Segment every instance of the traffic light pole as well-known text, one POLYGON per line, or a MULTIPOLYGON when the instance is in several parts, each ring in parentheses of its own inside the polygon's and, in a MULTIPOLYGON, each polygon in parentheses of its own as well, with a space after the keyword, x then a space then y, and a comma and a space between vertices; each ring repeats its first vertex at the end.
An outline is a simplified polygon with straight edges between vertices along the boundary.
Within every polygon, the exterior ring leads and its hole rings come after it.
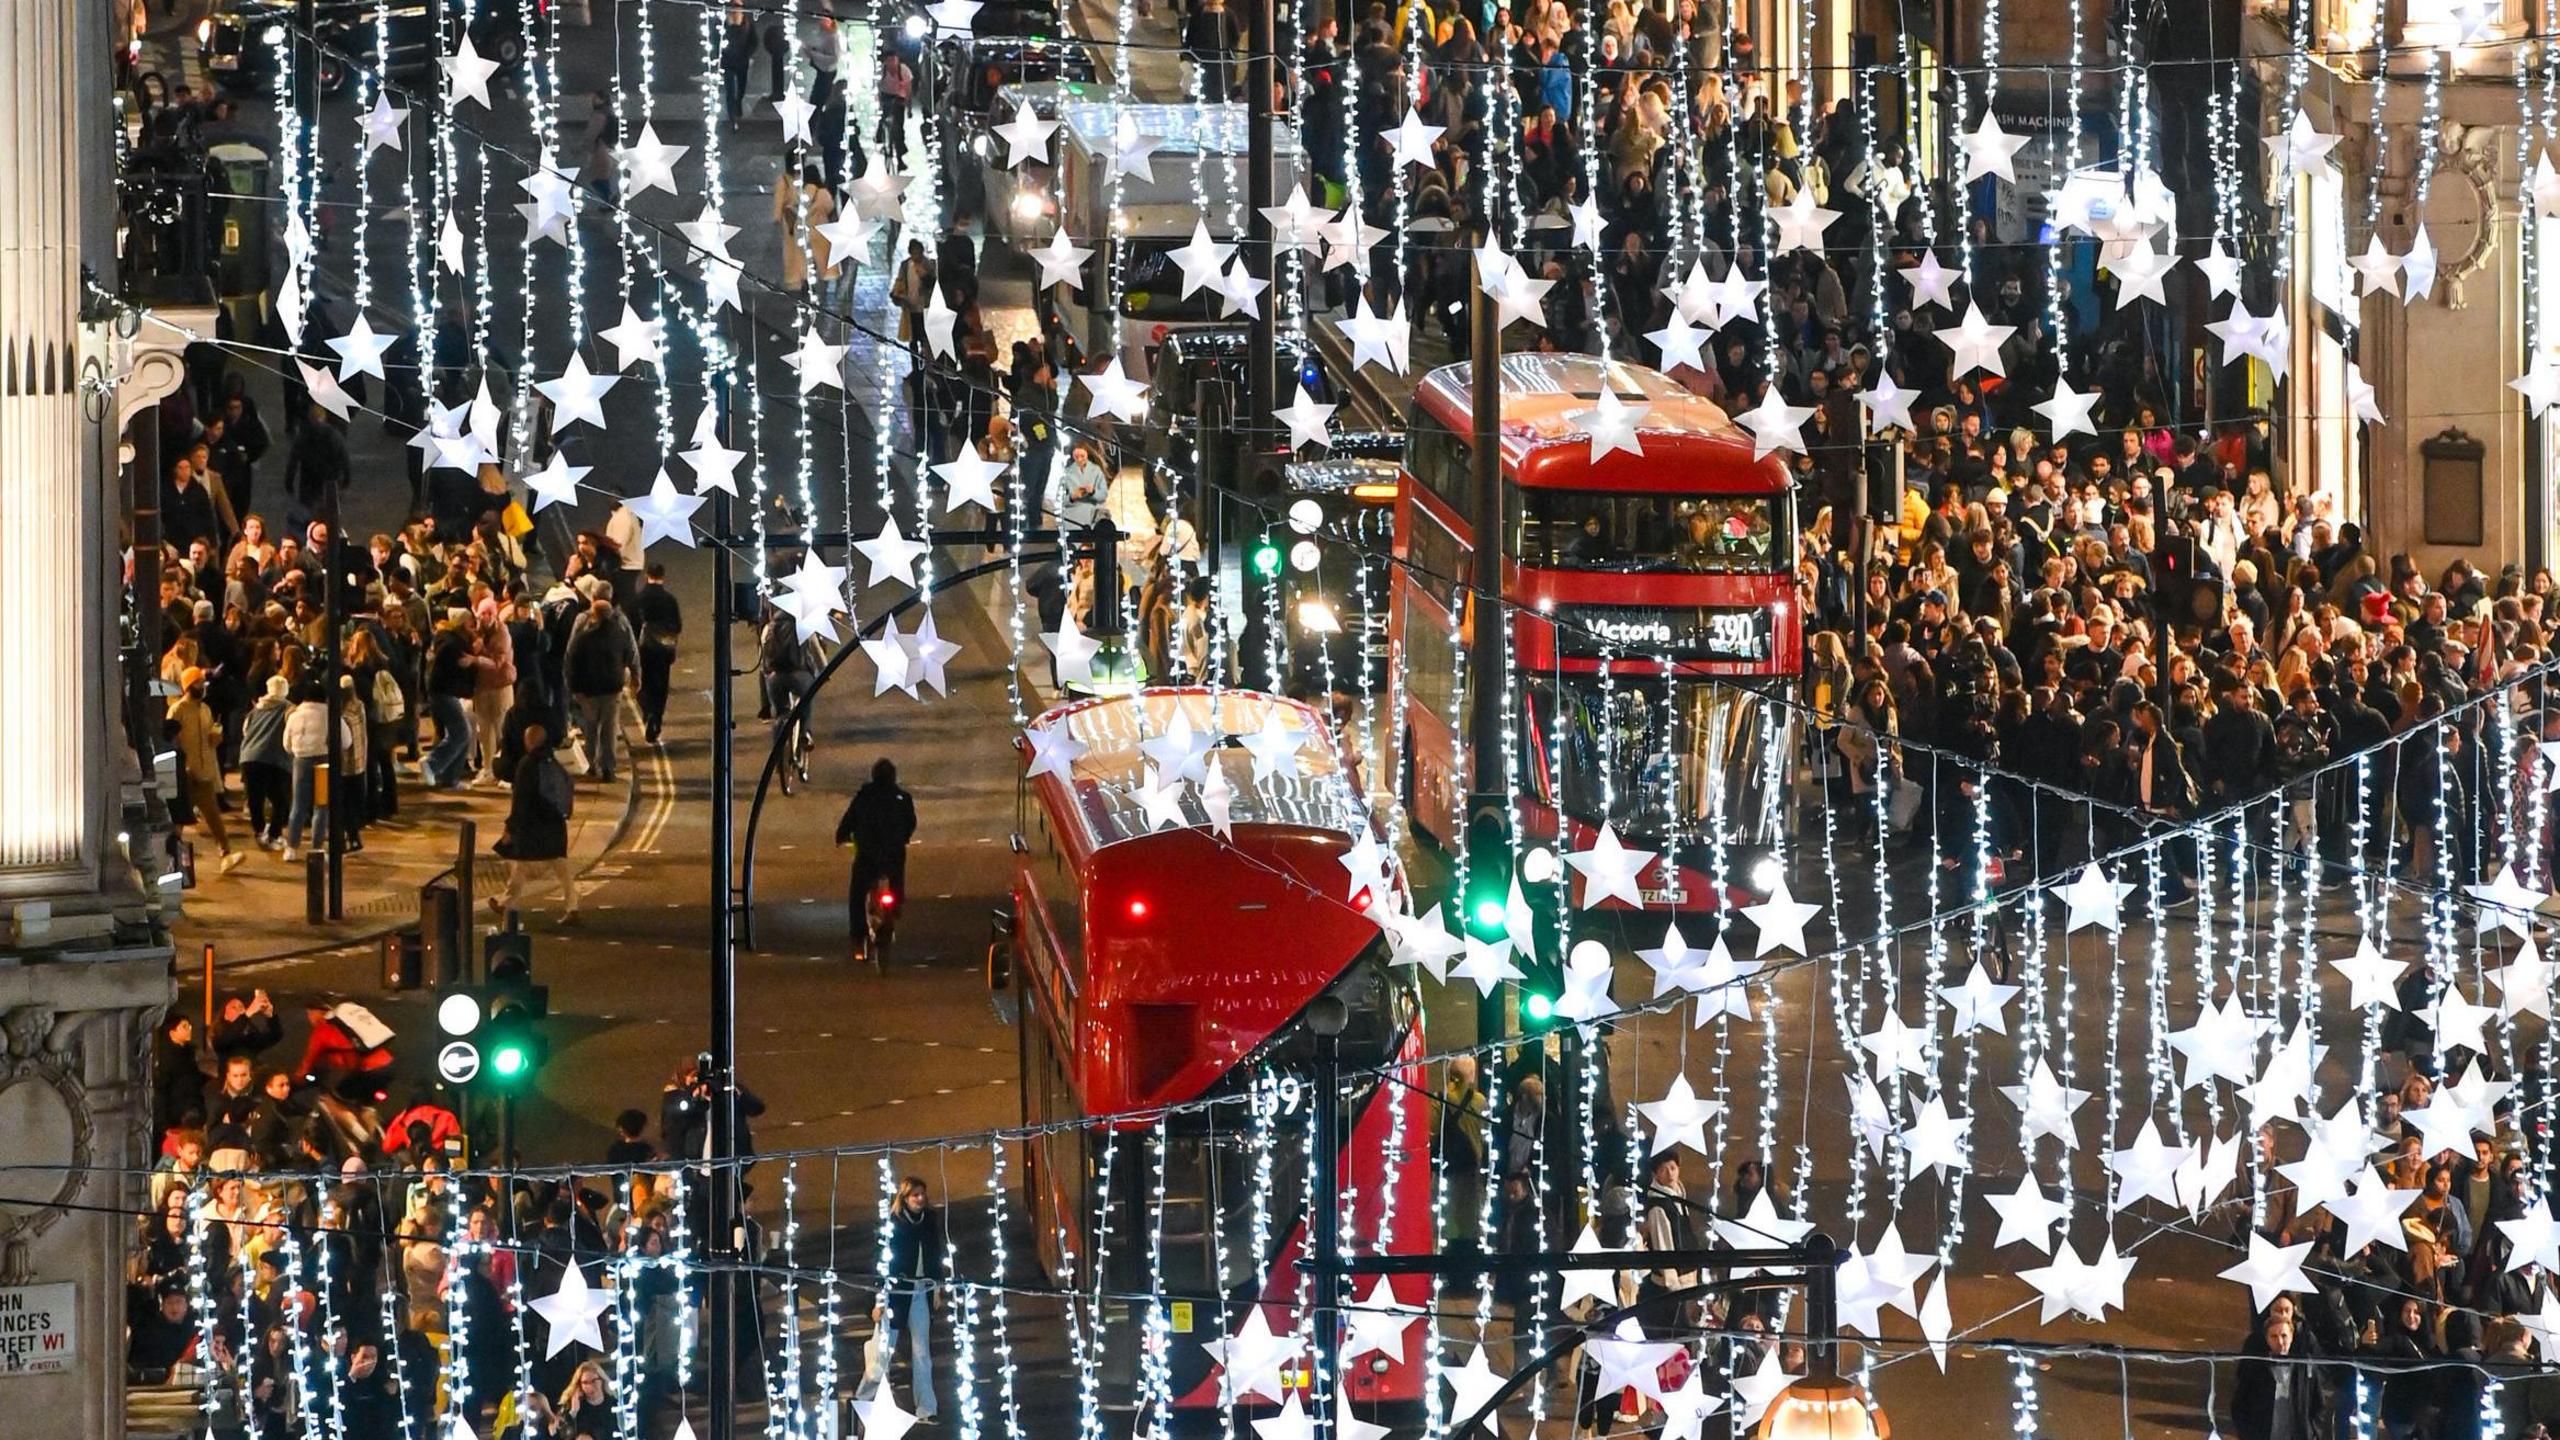
MULTIPOLYGON (((1319 1200, 1309 1218, 1313 1253, 1326 1257, 1340 1256, 1342 1246, 1338 1164, 1341 1147, 1342 1075, 1339 1037, 1348 1020, 1347 1010, 1337 998, 1310 1014, 1310 1026, 1318 1036, 1320 1057, 1311 1118, 1316 1139, 1311 1160, 1312 1194, 1319 1200)), ((1338 1265, 1318 1265, 1311 1274, 1312 1310, 1315 1319, 1316 1373, 1330 1389, 1316 1397, 1316 1433, 1324 1440, 1340 1440, 1335 1433, 1345 1381, 1340 1369, 1342 1273, 1338 1265)))
MULTIPOLYGON (((1495 679, 1503 662, 1502 627, 1505 613, 1500 603, 1502 510, 1499 449, 1500 389, 1497 309, 1480 260, 1474 262, 1470 344, 1472 418, 1469 457, 1469 516, 1475 540, 1470 556, 1465 653, 1470 689, 1468 739, 1471 767, 1467 825, 1470 874, 1479 874, 1498 857, 1506 873, 1513 839, 1508 832, 1509 782, 1504 744, 1503 688, 1495 679)), ((1487 1044, 1504 1038, 1507 986, 1480 995, 1477 1007, 1478 1043, 1487 1044)))
MULTIPOLYGON (((723 490, 714 500, 712 636, 711 854, 713 881, 711 901, 709 1074, 709 1142, 705 1245, 711 1259, 706 1337, 709 1440, 733 1440, 737 1433, 737 1238, 742 1226, 736 1169, 730 1162, 737 1154, 736 1053, 736 967, 733 862, 734 723, 732 529, 731 496, 723 490)), ((715 403, 724 437, 730 396, 724 378, 715 380, 715 403)))
MULTIPOLYGON (((1257 433, 1280 407, 1276 327, 1284 280, 1273 240, 1273 225, 1266 210, 1275 205, 1277 70, 1275 61, 1276 25, 1274 0, 1247 0, 1248 35, 1246 68, 1247 114, 1246 254, 1258 263, 1272 288, 1251 312, 1247 357, 1245 434, 1257 433)), ((1246 453, 1258 461, 1268 447, 1249 442, 1246 453)), ((1206 495, 1201 508, 1209 508, 1206 495)), ((1250 482, 1258 475, 1241 477, 1250 482)))
MULTIPOLYGON (((344 869, 351 791, 343 782, 347 760, 341 734, 343 658, 343 592, 345 568, 340 499, 343 476, 321 496, 320 517, 328 531, 319 561, 323 572, 322 686, 327 719, 320 802, 327 816, 315 861, 323 867, 324 911, 329 920, 344 919, 344 869)), ((316 128, 319 81, 319 59, 315 0, 298 0, 291 80, 294 124, 316 128)), ((291 205, 302 203, 299 194, 286 197, 291 205)))

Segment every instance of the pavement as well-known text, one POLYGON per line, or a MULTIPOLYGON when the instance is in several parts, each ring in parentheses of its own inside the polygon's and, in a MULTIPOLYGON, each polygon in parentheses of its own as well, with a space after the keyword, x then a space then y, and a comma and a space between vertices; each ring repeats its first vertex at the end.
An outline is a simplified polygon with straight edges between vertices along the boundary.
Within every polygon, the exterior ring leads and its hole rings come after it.
MULTIPOLYGON (((462 825, 476 826, 475 904, 504 893, 509 866, 489 851, 504 830, 511 792, 497 783, 437 793, 407 774, 402 781, 399 813, 366 826, 362 850, 343 859, 343 918, 315 922, 309 919, 308 857, 287 865, 275 851, 252 850, 241 866, 226 875, 217 869, 200 832, 196 886, 185 892, 182 916, 172 925, 179 952, 193 966, 205 946, 212 946, 218 967, 367 945, 418 920, 421 887, 449 878, 459 862, 462 825)), ((580 876, 592 871, 627 833, 641 800, 644 774, 664 766, 663 758, 645 747, 631 755, 614 783, 579 780, 570 827, 569 862, 580 876)), ((236 843, 247 826, 242 810, 229 812, 236 843)), ((636 711, 626 717, 625 735, 637 734, 636 711)), ((546 890, 535 897, 545 907, 556 903, 546 890)), ((652 799, 667 788, 651 785, 652 799)))

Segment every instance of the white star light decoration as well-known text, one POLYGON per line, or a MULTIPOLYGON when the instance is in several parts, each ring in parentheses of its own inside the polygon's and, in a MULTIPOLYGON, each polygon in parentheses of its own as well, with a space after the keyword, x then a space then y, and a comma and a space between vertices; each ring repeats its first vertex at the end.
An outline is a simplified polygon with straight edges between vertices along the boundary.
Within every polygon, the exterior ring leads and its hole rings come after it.
POLYGON ((1398 126, 1385 137, 1393 153, 1395 164, 1399 169, 1409 165, 1430 170, 1434 165, 1433 148, 1445 132, 1445 127, 1428 124, 1422 120, 1417 110, 1408 109, 1398 126))
POLYGON ((1589 910, 1613 898, 1632 908, 1641 908, 1644 902, 1638 880, 1641 871, 1657 858, 1657 853, 1632 849, 1621 844, 1612 825, 1603 824, 1590 849, 1566 853, 1566 862, 1583 880, 1579 907, 1589 910))
POLYGON ((1054 231, 1047 245, 1028 253, 1040 269, 1039 287, 1043 289, 1060 285, 1079 292, 1083 289, 1084 266, 1095 252, 1092 248, 1077 246, 1069 238, 1064 229, 1054 231))
POLYGON ((383 356, 398 340, 399 336, 376 334, 362 314, 358 313, 346 335, 329 339, 326 344, 340 356, 338 378, 343 381, 368 373, 379 379, 387 379, 383 364, 383 356))
POLYGON ((1806 449, 1801 427, 1813 416, 1813 407, 1788 405, 1776 385, 1767 386, 1757 406, 1731 417, 1752 433, 1755 459, 1762 458, 1781 449, 1803 454, 1806 449))
POLYGON ((1864 417, 1865 427, 1870 435, 1892 429, 1917 430, 1911 407, 1919 394, 1900 385, 1887 373, 1879 369, 1874 375, 1872 385, 1857 394, 1864 417))
POLYGON ((614 348, 617 354, 616 370, 628 371, 643 364, 663 369, 666 325, 662 318, 642 317, 626 299, 622 307, 622 319, 615 325, 597 332, 598 337, 614 348))
POLYGON ((1100 372, 1079 376, 1088 393, 1088 415, 1093 418, 1114 418, 1130 423, 1143 422, 1147 406, 1147 385, 1126 375, 1118 356, 1114 355, 1100 372))
POLYGON ((2280 175, 2310 173, 2324 163, 2329 153, 2339 142, 2339 136, 2321 134, 2314 129, 2307 113, 2296 110, 2286 130, 2263 138, 2275 172, 2280 175))
POLYGON ((1986 108, 1977 127, 1960 138, 1959 143, 1964 153, 1965 163, 1962 183, 1968 184, 1991 175, 2015 183, 2017 178, 2014 166, 2015 155, 2029 143, 2031 137, 2010 135, 2001 128, 1993 112, 1986 108))
POLYGON ((626 185, 626 198, 634 198, 651 190, 661 190, 670 194, 678 193, 673 168, 690 147, 664 143, 656 136, 653 123, 644 122, 640 135, 630 144, 615 151, 626 185))
POLYGON ((1915 310, 1925 305, 1935 305, 1950 312, 1954 310, 1953 287, 1962 277, 1960 273, 1946 268, 1933 249, 1924 251, 1919 262, 1898 272, 1913 291, 1913 306, 1915 310))
POLYGON ((1026 738, 1032 750, 1032 759, 1025 771, 1026 779, 1052 774, 1071 779, 1073 763, 1089 752, 1089 746, 1074 736, 1064 723, 1027 731, 1026 738))
POLYGON ((849 609, 842 592, 847 570, 843 567, 827 564, 812 551, 804 553, 799 569, 778 581, 773 600, 776 607, 793 619, 799 642, 805 643, 815 639, 835 639, 837 614, 849 609))
POLYGON ((1488 243, 1475 249, 1478 274, 1485 293, 1494 301, 1497 313, 1495 323, 1498 330, 1516 321, 1543 326, 1543 300, 1556 282, 1530 276, 1518 260, 1495 243, 1488 243))
POLYGON ((1062 614, 1060 630, 1045 633, 1042 637, 1052 655, 1060 682, 1071 684, 1092 682, 1092 662, 1101 649, 1101 644, 1086 635, 1072 613, 1062 614))
POLYGON ((962 505, 975 504, 991 512, 999 507, 993 484, 1009 469, 1005 463, 988 459, 974 441, 954 460, 934 463, 932 470, 944 483, 943 509, 946 516, 958 511, 962 505))
POLYGON ((626 506, 642 523, 641 548, 644 553, 650 544, 662 539, 671 539, 688 548, 696 548, 691 518, 707 501, 700 495, 685 495, 677 490, 670 475, 661 469, 647 494, 625 501, 626 506))
POLYGON ((409 109, 391 104, 388 92, 378 92, 373 109, 359 120, 366 140, 366 157, 368 161, 376 150, 386 146, 396 151, 405 151, 403 132, 409 109))
POLYGON ((579 1264, 563 1264, 560 1281, 551 1295, 530 1301, 530 1308, 546 1323, 546 1359, 556 1357, 571 1344, 579 1344, 600 1352, 605 1346, 599 1319, 614 1303, 610 1292, 589 1285, 579 1264))
POLYGON ((1338 407, 1332 404, 1319 404, 1302 381, 1292 402, 1274 414, 1289 430, 1289 448, 1293 451, 1306 448, 1330 448, 1330 421, 1338 407))
POLYGON ((1699 1097, 1684 1074, 1675 1076, 1661 1100, 1635 1106, 1652 1132, 1651 1153, 1656 1154, 1683 1144, 1703 1158, 1713 1158, 1703 1127, 1726 1109, 1722 1102, 1699 1097))
POLYGON ((522 477, 535 498, 529 509, 536 513, 554 504, 575 504, 579 482, 593 467, 568 465, 563 454, 555 450, 548 458, 542 468, 522 477))
POLYGON ((719 437, 716 407, 706 405, 699 417, 693 435, 693 448, 677 453, 686 461, 694 476, 695 493, 701 494, 716 490, 735 496, 738 492, 736 469, 746 458, 747 453, 724 446, 719 437))
POLYGON ((1595 462, 1613 452, 1624 452, 1641 458, 1644 452, 1638 430, 1650 413, 1651 403, 1627 404, 1619 399, 1612 388, 1604 384, 1593 407, 1577 413, 1574 417, 1586 426, 1589 434, 1589 459, 1595 462))
POLYGON ((1007 168, 1018 168, 1024 164, 1045 163, 1049 160, 1051 140, 1062 122, 1041 116, 1032 104, 1017 103, 1012 118, 1004 124, 993 128, 993 133, 1005 142, 1007 154, 1004 162, 1007 168))
POLYGON ((1275 1335, 1260 1303, 1250 1307, 1236 1335, 1201 1344, 1222 1369, 1222 1393, 1234 1401, 1257 1396, 1276 1400, 1288 1393, 1282 1372, 1300 1357, 1303 1348, 1294 1336, 1275 1335))
POLYGON ((1822 913, 1819 905, 1795 900, 1782 874, 1771 889, 1767 900, 1739 908, 1757 929, 1755 958, 1767 956, 1772 950, 1787 949, 1801 955, 1811 953, 1806 934, 1806 926, 1822 913))
POLYGON ((915 564, 932 549, 930 541, 910 540, 901 532, 895 513, 885 516, 883 530, 868 539, 854 542, 853 548, 862 555, 870 568, 869 584, 878 585, 892 578, 912 589, 916 584, 915 564))
POLYGON ((488 84, 500 67, 498 62, 478 55, 469 34, 464 33, 456 52, 440 60, 447 81, 449 93, 455 97, 455 103, 467 98, 486 109, 492 108, 488 84))
POLYGON ((1971 303, 1957 326, 1936 329, 1931 333, 1954 353, 1949 373, 1952 378, 1962 378, 1977 369, 2005 378, 2005 365, 2000 353, 2001 348, 2013 335, 2016 327, 1991 324, 1979 306, 1971 303))
POLYGON ((1783 254, 1799 249, 1818 252, 1822 249, 1825 232, 1841 213, 1819 207, 1815 202, 1809 189, 1799 187, 1786 205, 1768 208, 1765 213, 1778 228, 1774 251, 1783 254))
POLYGON ((596 376, 588 368, 582 355, 573 353, 564 372, 557 378, 536 383, 535 389, 554 404, 554 432, 582 422, 604 430, 606 423, 600 400, 619 380, 618 376, 596 376))
POLYGON ((1400 299, 1391 313, 1381 314, 1373 309, 1369 300, 1363 296, 1356 300, 1352 316, 1343 324, 1344 336, 1353 343, 1353 369, 1374 363, 1400 376, 1410 368, 1410 326, 1400 299))

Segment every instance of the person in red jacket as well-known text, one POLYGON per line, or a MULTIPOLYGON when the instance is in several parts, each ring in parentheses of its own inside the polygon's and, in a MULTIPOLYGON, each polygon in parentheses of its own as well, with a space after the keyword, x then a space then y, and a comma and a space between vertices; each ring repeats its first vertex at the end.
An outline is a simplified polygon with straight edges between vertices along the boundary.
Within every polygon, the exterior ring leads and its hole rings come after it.
POLYGON ((420 1096, 383 1126, 382 1149, 386 1155, 399 1156, 409 1149, 415 1129, 420 1142, 418 1152, 421 1156, 444 1154, 447 1143, 461 1133, 461 1122, 453 1111, 437 1103, 430 1096, 420 1096))
POLYGON ((348 1023, 338 1017, 334 1006, 317 1000, 306 1008, 312 1033, 296 1072, 305 1084, 325 1086, 352 1103, 374 1103, 383 1098, 394 1059, 387 1045, 366 1045, 348 1023))

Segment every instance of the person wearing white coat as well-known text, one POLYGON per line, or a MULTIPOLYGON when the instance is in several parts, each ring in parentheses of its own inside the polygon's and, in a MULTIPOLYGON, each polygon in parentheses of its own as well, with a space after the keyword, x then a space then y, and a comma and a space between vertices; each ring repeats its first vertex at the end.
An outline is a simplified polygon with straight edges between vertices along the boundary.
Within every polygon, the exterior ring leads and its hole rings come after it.
MULTIPOLYGON (((285 717, 284 744, 292 763, 292 803, 282 858, 289 863, 297 860, 307 826, 315 837, 325 835, 329 821, 327 807, 318 798, 318 775, 327 758, 329 710, 317 683, 305 685, 285 717)), ((341 753, 359 753, 341 725, 341 753)))

